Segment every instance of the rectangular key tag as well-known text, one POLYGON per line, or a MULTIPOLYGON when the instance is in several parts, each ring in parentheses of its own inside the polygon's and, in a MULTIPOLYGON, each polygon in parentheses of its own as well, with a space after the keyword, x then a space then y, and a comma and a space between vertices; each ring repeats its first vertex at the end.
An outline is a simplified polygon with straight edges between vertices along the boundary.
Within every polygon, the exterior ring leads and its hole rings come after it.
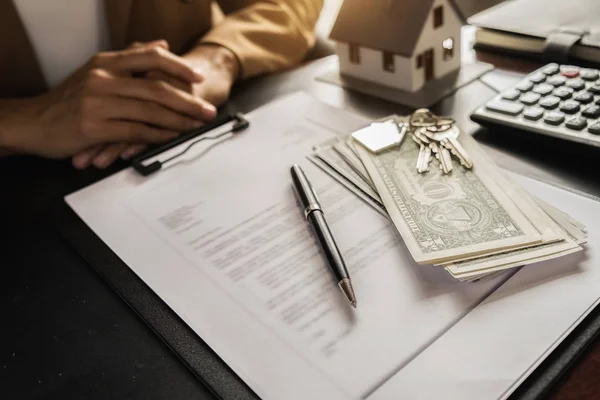
POLYGON ((404 124, 398 124, 394 118, 391 118, 384 121, 375 122, 366 127, 352 133, 352 138, 373 153, 377 154, 401 144, 409 127, 404 124))

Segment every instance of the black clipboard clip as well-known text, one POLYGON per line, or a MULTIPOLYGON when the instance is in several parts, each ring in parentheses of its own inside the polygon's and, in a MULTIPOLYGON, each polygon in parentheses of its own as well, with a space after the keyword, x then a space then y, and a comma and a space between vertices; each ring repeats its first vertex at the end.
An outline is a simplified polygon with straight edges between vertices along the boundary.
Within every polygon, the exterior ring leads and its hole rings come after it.
POLYGON ((199 128, 187 132, 176 139, 164 145, 154 149, 137 157, 132 160, 132 165, 136 172, 143 176, 148 176, 161 169, 164 164, 183 155, 196 144, 205 140, 215 140, 227 134, 239 132, 244 130, 249 126, 249 122, 242 113, 236 113, 234 114, 226 114, 219 116, 214 120, 207 124, 199 128), (142 163, 148 159, 156 156, 198 136, 202 135, 228 123, 233 122, 232 127, 228 130, 221 133, 215 136, 203 136, 193 141, 184 149, 176 154, 164 160, 158 160, 146 165, 142 163))

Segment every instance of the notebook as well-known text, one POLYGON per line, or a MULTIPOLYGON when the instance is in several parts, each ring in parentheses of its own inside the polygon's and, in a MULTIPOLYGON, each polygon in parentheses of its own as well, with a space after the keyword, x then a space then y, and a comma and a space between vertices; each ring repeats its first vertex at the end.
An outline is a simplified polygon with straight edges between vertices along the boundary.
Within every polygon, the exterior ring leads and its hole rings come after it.
POLYGON ((600 64, 600 0, 590 0, 551 1, 545 0, 513 0, 502 3, 469 18, 468 23, 477 27, 475 38, 475 48, 534 58, 543 62, 550 62, 584 64, 600 64))

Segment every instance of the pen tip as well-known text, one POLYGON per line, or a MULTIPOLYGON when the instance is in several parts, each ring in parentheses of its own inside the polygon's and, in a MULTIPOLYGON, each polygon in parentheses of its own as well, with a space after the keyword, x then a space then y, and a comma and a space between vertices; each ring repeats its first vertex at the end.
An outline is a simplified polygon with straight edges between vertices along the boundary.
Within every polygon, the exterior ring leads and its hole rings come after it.
POLYGON ((351 282, 349 278, 343 278, 339 283, 339 285, 341 289, 348 301, 352 306, 352 307, 356 308, 356 303, 357 305, 356 299, 351 282))

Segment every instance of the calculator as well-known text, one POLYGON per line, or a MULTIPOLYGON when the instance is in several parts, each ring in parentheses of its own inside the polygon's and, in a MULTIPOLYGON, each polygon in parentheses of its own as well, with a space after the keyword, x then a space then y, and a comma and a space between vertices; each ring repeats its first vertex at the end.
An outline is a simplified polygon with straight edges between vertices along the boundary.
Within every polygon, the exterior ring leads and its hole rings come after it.
POLYGON ((600 147, 600 78, 599 70, 590 68, 581 68, 577 66, 550 63, 533 72, 512 87, 501 92, 474 111, 471 115, 472 120, 484 126, 515 128, 520 130, 600 147))

